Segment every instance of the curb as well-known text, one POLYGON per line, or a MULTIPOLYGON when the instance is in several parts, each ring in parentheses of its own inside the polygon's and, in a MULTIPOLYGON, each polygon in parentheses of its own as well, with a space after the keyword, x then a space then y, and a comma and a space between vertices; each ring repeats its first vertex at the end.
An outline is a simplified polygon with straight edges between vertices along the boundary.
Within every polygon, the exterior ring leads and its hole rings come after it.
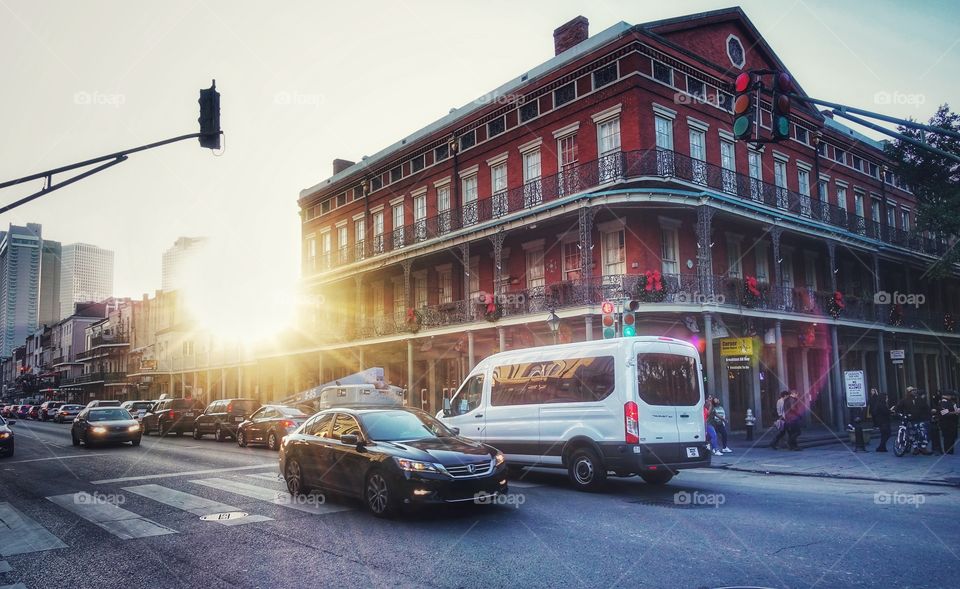
POLYGON ((778 476, 789 476, 809 478, 824 478, 842 480, 851 480, 905 484, 943 487, 954 488, 960 488, 960 483, 952 483, 941 481, 921 481, 900 479, 882 478, 874 478, 863 476, 847 475, 838 475, 822 473, 812 473, 782 472, 759 469, 755 469, 740 467, 729 465, 722 466, 710 466, 709 468, 739 472, 751 473, 778 476))

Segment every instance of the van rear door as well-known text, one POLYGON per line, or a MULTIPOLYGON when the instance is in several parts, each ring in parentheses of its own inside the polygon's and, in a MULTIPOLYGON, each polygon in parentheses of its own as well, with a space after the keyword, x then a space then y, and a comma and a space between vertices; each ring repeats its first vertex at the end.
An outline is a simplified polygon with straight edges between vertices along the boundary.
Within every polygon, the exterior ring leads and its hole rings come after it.
POLYGON ((671 352, 687 359, 686 363, 694 374, 693 379, 683 379, 683 391, 677 393, 676 402, 678 435, 681 443, 689 443, 703 442, 705 438, 705 425, 703 415, 702 374, 696 352, 690 348, 673 344, 671 344, 671 352))
POLYGON ((641 444, 676 444, 687 441, 698 432, 702 441, 703 419, 697 408, 700 403, 699 373, 697 359, 688 353, 685 347, 666 343, 658 342, 653 344, 640 342, 635 346, 636 358, 636 387, 639 409, 639 431, 641 444))

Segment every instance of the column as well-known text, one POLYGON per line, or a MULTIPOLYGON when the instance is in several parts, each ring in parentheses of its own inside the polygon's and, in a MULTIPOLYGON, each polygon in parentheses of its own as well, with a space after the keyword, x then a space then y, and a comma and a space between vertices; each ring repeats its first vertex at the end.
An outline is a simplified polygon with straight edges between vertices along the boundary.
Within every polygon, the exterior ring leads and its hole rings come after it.
POLYGON ((696 234, 697 238, 697 271, 700 294, 706 297, 712 296, 714 290, 711 242, 712 234, 712 218, 716 210, 705 205, 700 205, 697 210, 696 234))
POLYGON ((237 376, 238 380, 237 385, 237 397, 244 397, 243 380, 243 369, 242 365, 237 367, 237 376))
POLYGON ((844 417, 845 397, 842 381, 842 372, 840 362, 838 339, 838 329, 836 325, 831 325, 830 329, 832 353, 831 358, 831 372, 832 386, 831 388, 833 397, 831 405, 834 409, 833 421, 835 426, 838 430, 842 429, 844 425, 843 421, 844 417))
POLYGON ((489 237, 493 245, 494 251, 494 282, 493 289, 496 301, 499 303, 502 292, 502 247, 506 234, 502 229, 489 237))
POLYGON ((468 364, 468 372, 472 370, 475 366, 475 350, 474 331, 467 331, 467 336, 468 350, 467 354, 468 364))
POLYGON ((466 313, 468 321, 473 319, 473 310, 475 306, 475 301, 469 301, 470 291, 470 244, 466 242, 459 245, 463 272, 463 294, 462 299, 469 302, 466 305, 466 313))
POLYGON ((193 371, 192 376, 192 388, 193 396, 196 398, 198 395, 198 389, 197 385, 198 381, 198 373, 193 371))
POLYGON ((354 276, 355 284, 356 301, 355 308, 356 312, 355 323, 358 338, 363 337, 366 331, 365 319, 366 317, 366 299, 365 286, 363 276, 358 274, 354 276))
POLYGON ((884 331, 878 331, 878 371, 880 383, 880 392, 886 393, 891 396, 887 397, 892 400, 893 398, 887 384, 886 362, 885 358, 886 354, 884 338, 884 331))
POLYGON ((318 361, 318 385, 324 384, 323 371, 324 366, 323 365, 323 355, 322 351, 317 353, 318 361))
POLYGON ((222 399, 226 398, 226 369, 221 367, 220 388, 218 398, 222 399))
MULTIPOLYGON (((881 292, 879 270, 879 255, 875 253, 872 255, 873 261, 874 292, 874 294, 881 292)), ((875 309, 876 320, 883 323, 887 320, 883 313, 884 305, 880 305, 878 304, 875 309)))
POLYGON ((415 386, 413 371, 413 340, 408 338, 406 342, 407 346, 407 397, 412 403, 415 398, 416 400, 416 407, 422 407, 422 400, 419 393, 419 388, 415 386))
POLYGON ((404 313, 406 313, 406 308, 410 308, 414 306, 411 290, 411 274, 412 262, 413 260, 408 258, 401 261, 401 264, 403 271, 405 306, 404 313))
POLYGON ((778 392, 787 389, 786 366, 782 341, 782 322, 779 319, 775 321, 776 350, 777 364, 778 392))
POLYGON ((917 375, 914 344, 914 340, 913 336, 908 336, 906 350, 906 372, 905 379, 910 380, 904 386, 915 386, 922 389, 921 383, 918 383, 918 375, 917 375))
POLYGON ((174 395, 175 388, 174 383, 174 375, 172 372, 169 376, 169 378, 170 396, 173 397, 174 395))
MULTIPOLYGON (((717 394, 715 378, 714 356, 713 341, 712 314, 708 312, 703 313, 704 318, 705 356, 705 367, 708 386, 708 391, 717 394)), ((729 407, 729 394, 723 394, 721 399, 725 407, 729 407)))
MULTIPOLYGON (((581 254, 581 262, 583 282, 587 287, 587 293, 592 292, 590 286, 592 283, 593 253, 592 235, 595 215, 596 213, 594 207, 584 206, 578 210, 578 220, 579 242, 581 254)), ((596 302, 588 297, 586 301, 589 304, 596 302)))
POLYGON ((359 347, 357 351, 358 357, 359 366, 358 368, 358 372, 362 372, 366 368, 365 357, 365 352, 363 347, 359 347))
POLYGON ((837 291, 837 276, 836 269, 837 271, 836 254, 836 243, 828 240, 827 242, 829 265, 829 271, 830 273, 829 278, 831 287, 831 294, 837 291))
POLYGON ((505 351, 506 344, 505 337, 505 328, 497 326, 499 346, 499 351, 501 352, 505 351))
POLYGON ((584 317, 585 331, 585 341, 593 341, 593 316, 589 314, 584 317))
MULTIPOLYGON (((773 270, 774 272, 774 292, 773 301, 775 309, 783 309, 784 295, 782 287, 781 254, 781 244, 782 228, 778 226, 773 226, 770 231, 772 243, 773 270)), ((777 320, 777 341, 778 349, 782 350, 782 345, 780 342, 780 322, 777 320)), ((784 382, 782 378, 783 373, 778 369, 778 374, 781 381, 781 389, 782 391, 784 382)), ((778 351, 778 363, 782 354, 778 351)))

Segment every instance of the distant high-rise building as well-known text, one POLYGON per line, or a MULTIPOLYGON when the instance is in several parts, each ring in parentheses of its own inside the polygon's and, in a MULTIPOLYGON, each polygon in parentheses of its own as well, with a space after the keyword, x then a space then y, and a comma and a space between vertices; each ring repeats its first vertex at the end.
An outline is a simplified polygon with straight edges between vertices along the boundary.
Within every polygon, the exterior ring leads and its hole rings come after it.
POLYGON ((25 226, 10 225, 8 231, 0 231, 0 331, 0 356, 10 356, 16 346, 22 346, 28 335, 37 330, 38 322, 39 288, 42 240, 40 224, 29 223, 25 226))
POLYGON ((162 290, 166 292, 183 288, 185 280, 189 278, 191 269, 198 259, 198 254, 205 246, 208 238, 202 237, 180 237, 175 242, 173 246, 164 252, 162 263, 162 290))
POLYGON ((60 242, 49 240, 42 240, 42 247, 40 271, 39 319, 38 324, 51 326, 59 321, 61 317, 60 298, 60 287, 62 248, 60 242))
POLYGON ((114 252, 89 244, 77 243, 62 246, 60 284, 60 317, 65 318, 73 314, 76 303, 87 302, 99 302, 111 297, 113 293, 114 263, 114 252))

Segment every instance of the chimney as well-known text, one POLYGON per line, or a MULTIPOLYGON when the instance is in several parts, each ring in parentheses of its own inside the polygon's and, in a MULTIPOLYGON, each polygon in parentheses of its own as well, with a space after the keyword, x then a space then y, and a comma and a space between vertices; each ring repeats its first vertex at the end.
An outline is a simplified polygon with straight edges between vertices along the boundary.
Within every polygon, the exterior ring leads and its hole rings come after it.
POLYGON ((555 55, 558 55, 565 51, 586 40, 589 36, 589 22, 587 18, 581 15, 555 29, 554 33, 555 55))
POLYGON ((333 174, 335 175, 344 170, 355 164, 355 162, 347 160, 341 159, 333 159, 333 174))

